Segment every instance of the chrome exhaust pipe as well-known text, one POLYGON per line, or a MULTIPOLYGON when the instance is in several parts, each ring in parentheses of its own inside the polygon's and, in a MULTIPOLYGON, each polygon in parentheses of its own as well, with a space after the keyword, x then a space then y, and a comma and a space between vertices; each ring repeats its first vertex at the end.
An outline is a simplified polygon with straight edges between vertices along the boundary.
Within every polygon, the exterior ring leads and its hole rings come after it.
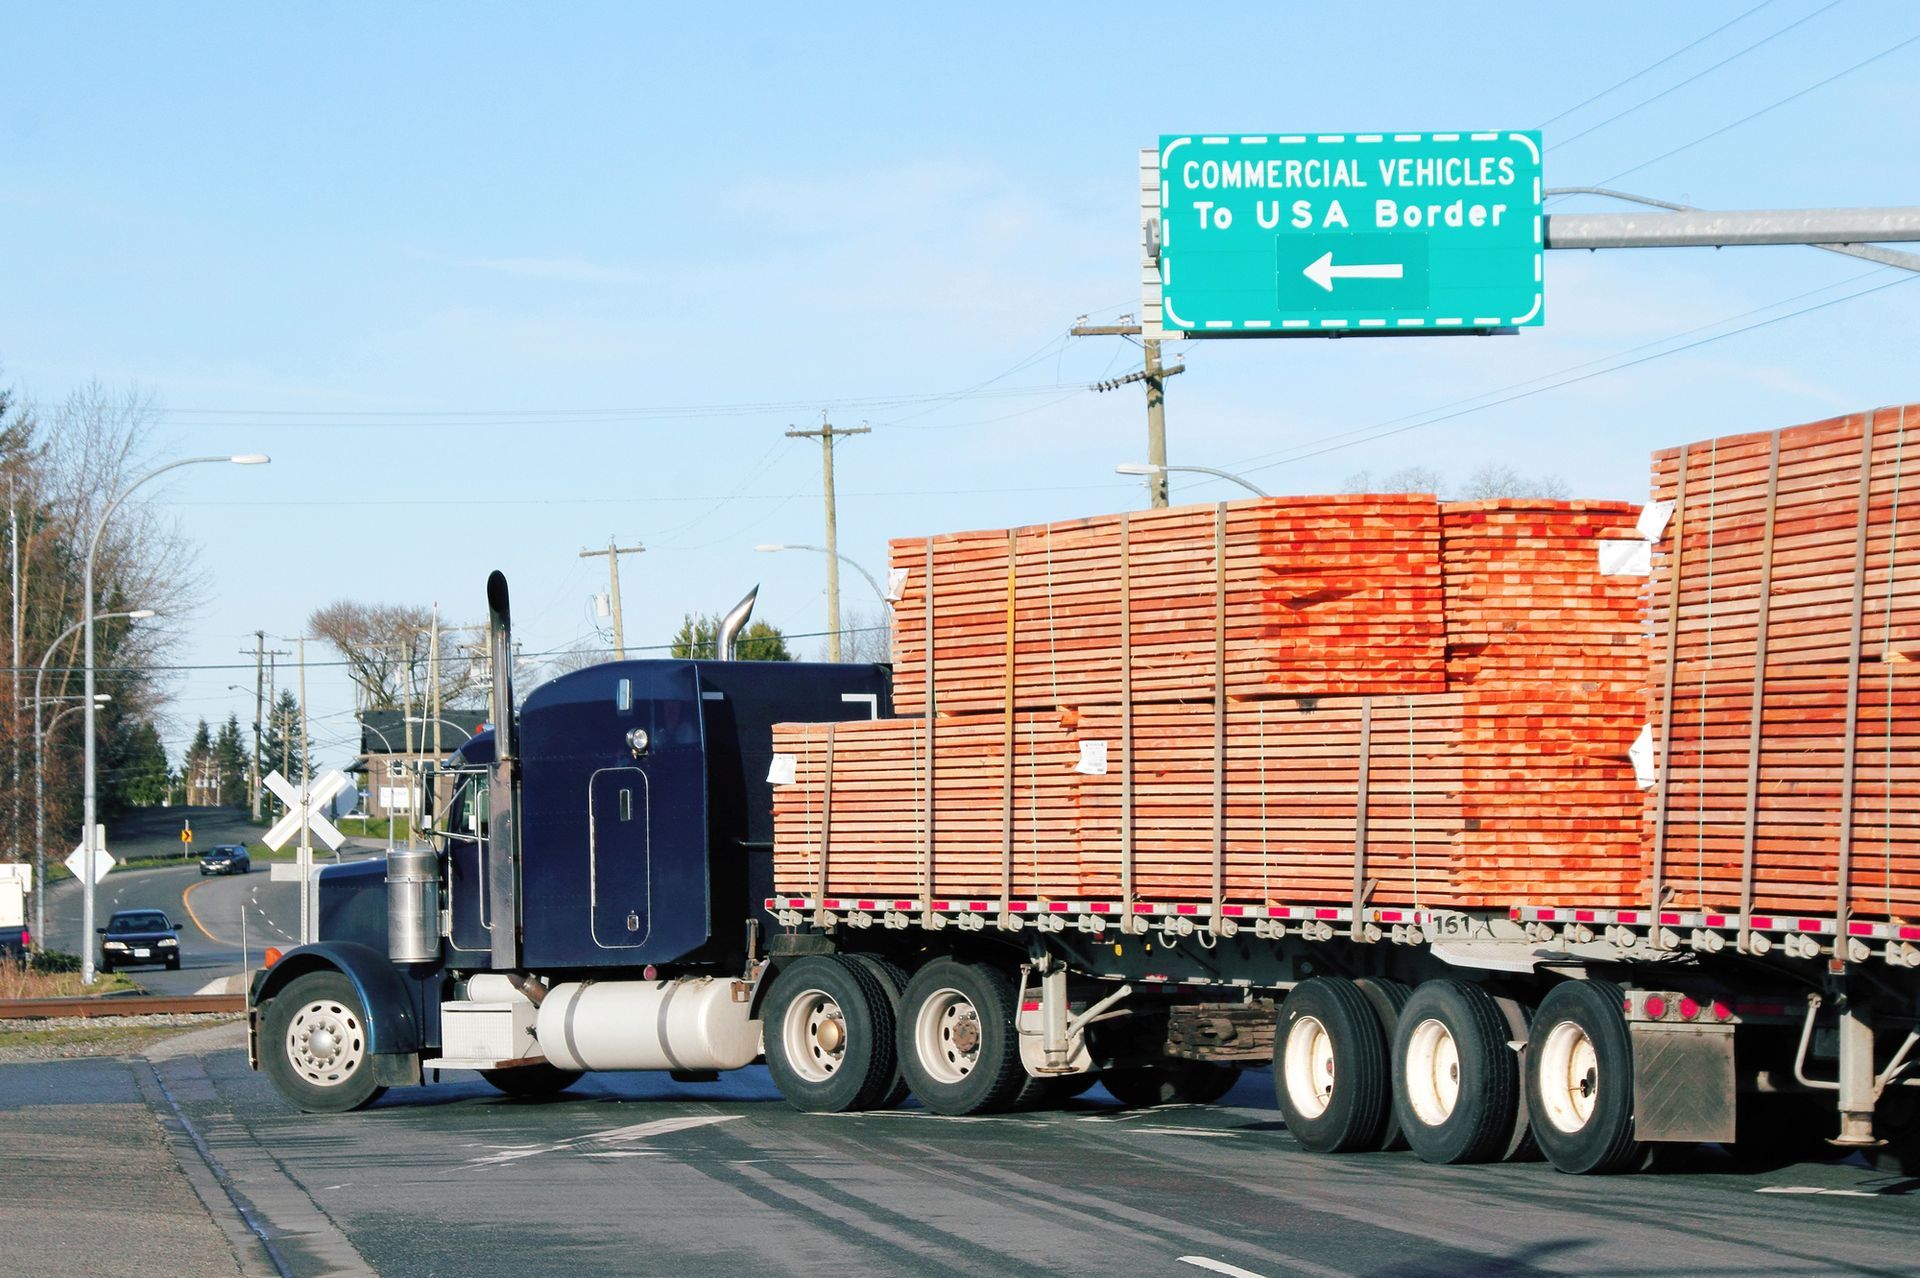
POLYGON ((727 661, 736 660, 736 646, 739 633, 747 626, 757 598, 757 584, 747 594, 723 619, 718 631, 717 652, 719 659, 727 661))

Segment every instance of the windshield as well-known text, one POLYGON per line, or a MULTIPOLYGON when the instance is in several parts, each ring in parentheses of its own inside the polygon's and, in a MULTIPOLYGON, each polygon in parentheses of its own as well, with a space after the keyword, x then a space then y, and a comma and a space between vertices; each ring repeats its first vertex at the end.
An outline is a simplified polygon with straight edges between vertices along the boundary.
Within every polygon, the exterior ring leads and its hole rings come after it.
POLYGON ((157 912, 141 912, 141 913, 114 915, 108 926, 109 932, 119 933, 128 932, 163 931, 169 930, 169 924, 165 915, 157 912))

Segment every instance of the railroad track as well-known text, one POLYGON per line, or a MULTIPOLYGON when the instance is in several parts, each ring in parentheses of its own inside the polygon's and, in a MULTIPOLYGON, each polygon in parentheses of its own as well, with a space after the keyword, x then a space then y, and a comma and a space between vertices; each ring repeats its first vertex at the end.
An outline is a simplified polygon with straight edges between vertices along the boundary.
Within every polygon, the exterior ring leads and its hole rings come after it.
POLYGON ((65 1017, 128 1017, 200 1013, 235 1013, 244 1011, 244 996, 239 994, 199 994, 171 996, 91 996, 27 999, 0 999, 0 1021, 65 1017))

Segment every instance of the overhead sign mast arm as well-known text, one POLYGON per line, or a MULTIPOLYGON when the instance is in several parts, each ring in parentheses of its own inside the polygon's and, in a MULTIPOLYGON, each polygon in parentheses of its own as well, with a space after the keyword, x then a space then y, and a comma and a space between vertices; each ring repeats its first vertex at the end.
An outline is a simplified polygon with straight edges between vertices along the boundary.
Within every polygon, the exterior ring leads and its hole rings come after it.
POLYGON ((1798 244, 1920 272, 1920 255, 1877 247, 1876 241, 1920 241, 1920 207, 1878 207, 1843 209, 1709 210, 1600 187, 1572 187, 1547 189, 1546 196, 1590 194, 1668 210, 1663 213, 1588 214, 1548 214, 1545 219, 1545 242, 1548 249, 1587 249, 1647 247, 1708 247, 1798 244))

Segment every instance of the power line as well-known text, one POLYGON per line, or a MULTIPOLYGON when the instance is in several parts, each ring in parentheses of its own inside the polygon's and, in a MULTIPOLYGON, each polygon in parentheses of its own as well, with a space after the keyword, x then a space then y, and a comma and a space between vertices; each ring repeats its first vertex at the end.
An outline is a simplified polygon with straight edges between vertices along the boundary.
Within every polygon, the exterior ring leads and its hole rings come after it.
POLYGON ((1707 338, 1533 389, 1522 391, 1485 404, 1387 430, 1363 438, 1336 444, 1254 467, 1239 468, 1249 473, 1292 463, 1448 421, 1487 409, 1531 397, 1693 349, 1911 282, 1919 276, 1904 272, 1901 277, 1857 292, 1806 307, 1707 338))
POLYGON ((1245 469, 1248 464, 1291 454, 1302 448, 1347 439, 1488 398, 1643 351, 1655 349, 1698 333, 1702 333, 1884 273, 1889 267, 1876 267, 1815 288, 1697 326, 1587 360, 1565 365, 1535 376, 1399 416, 1242 459, 1234 464, 1235 469, 1245 469))
POLYGON ((1593 185, 1606 186, 1620 178, 1629 175, 1687 150, 1836 81, 1919 41, 1920 35, 1916 35, 1887 48, 1855 64, 1697 138, 1601 180, 1593 185))
POLYGON ((1555 147, 1563 147, 1600 129, 1706 76, 1819 16, 1838 5, 1841 0, 1831 0, 1828 4, 1809 13, 1704 69, 1581 131, 1556 142, 1555 147))
POLYGON ((1576 112, 1655 70, 1772 4, 1777 0, 1761 0, 1761 2, 1729 21, 1724 23, 1655 62, 1650 64, 1558 114, 1541 122, 1536 128, 1542 129, 1576 112))

